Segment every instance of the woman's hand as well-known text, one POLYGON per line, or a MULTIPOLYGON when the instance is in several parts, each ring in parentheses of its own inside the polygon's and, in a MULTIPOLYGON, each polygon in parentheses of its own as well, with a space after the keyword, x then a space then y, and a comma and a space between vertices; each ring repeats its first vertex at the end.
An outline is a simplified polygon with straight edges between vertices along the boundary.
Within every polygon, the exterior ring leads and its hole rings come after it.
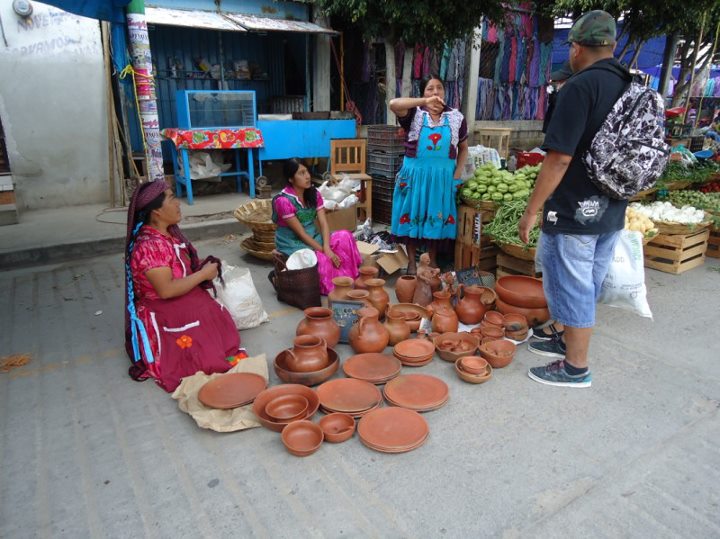
POLYGON ((339 268, 341 264, 341 260, 340 259, 330 248, 325 248, 324 251, 325 255, 329 258, 335 268, 339 268))
POLYGON ((215 262, 209 262, 201 268, 200 272, 202 272, 204 277, 206 277, 205 281, 206 280, 211 280, 215 279, 218 275, 218 264, 215 262))
POLYGON ((425 106, 431 114, 437 115, 441 114, 445 107, 445 103, 443 99, 436 95, 431 97, 425 98, 425 106))

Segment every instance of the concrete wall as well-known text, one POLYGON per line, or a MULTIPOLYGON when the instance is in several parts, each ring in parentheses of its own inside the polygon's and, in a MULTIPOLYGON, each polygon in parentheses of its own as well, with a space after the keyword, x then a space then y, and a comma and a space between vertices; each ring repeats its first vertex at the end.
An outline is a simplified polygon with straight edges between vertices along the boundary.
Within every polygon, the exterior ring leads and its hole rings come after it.
POLYGON ((103 59, 99 23, 94 20, 73 15, 33 0, 33 15, 25 20, 14 13, 11 0, 1 0, 0 10, 5 41, 0 40, 0 117, 4 127, 11 169, 14 177, 19 209, 49 208, 67 205, 104 202, 108 200, 108 134, 103 59))

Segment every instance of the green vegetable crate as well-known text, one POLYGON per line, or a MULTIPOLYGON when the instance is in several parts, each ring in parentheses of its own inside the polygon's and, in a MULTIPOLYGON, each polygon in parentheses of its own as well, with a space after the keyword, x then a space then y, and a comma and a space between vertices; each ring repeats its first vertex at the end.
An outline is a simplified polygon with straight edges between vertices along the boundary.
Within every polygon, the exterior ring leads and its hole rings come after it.
POLYGON ((679 274, 704 264, 710 230, 706 228, 689 234, 657 234, 644 248, 645 267, 651 268, 668 273, 679 274))
POLYGON ((496 257, 498 250, 490 238, 482 233, 482 226, 492 220, 495 212, 486 210, 479 210, 464 204, 458 207, 457 236, 455 244, 455 261, 454 265, 456 269, 475 267, 477 270, 492 271, 496 268, 496 257))

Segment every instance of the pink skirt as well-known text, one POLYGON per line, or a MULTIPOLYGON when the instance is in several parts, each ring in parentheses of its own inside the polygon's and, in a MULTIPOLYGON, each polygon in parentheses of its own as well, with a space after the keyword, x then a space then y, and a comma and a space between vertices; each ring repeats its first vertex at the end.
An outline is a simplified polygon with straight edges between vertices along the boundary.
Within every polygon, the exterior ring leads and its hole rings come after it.
POLYGON ((321 251, 316 251, 318 262, 318 270, 320 282, 320 291, 322 295, 327 295, 334 289, 333 278, 343 276, 350 277, 354 279, 358 277, 359 273, 358 269, 362 262, 362 258, 359 252, 354 238, 351 232, 344 230, 340 230, 330 234, 330 244, 331 250, 341 259, 341 264, 339 268, 335 268, 330 259, 321 251))

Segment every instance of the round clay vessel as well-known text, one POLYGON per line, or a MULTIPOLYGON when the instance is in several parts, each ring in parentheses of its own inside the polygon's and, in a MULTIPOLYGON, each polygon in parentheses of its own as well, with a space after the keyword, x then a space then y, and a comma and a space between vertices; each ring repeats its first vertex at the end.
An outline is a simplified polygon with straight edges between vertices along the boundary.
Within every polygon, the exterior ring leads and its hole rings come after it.
POLYGON ((438 356, 445 361, 454 362, 461 357, 474 355, 479 345, 479 336, 471 333, 462 332, 460 333, 448 333, 436 336, 433 340, 435 344, 438 356))
POLYGON ((369 299, 369 294, 368 290, 364 289, 354 289, 347 292, 346 297, 347 300, 352 301, 362 302, 366 307, 371 307, 373 306, 369 299))
POLYGON ((388 331, 379 320, 379 312, 373 307, 364 307, 357 312, 360 318, 352 327, 349 332, 349 342, 351 346, 356 353, 361 353, 382 352, 389 343, 390 335, 388 331))
POLYGON ((504 327, 500 326, 487 325, 482 328, 482 333, 485 339, 486 338, 501 339, 505 335, 504 327))
POLYGON ((325 441, 333 443, 338 443, 346 441, 353 436, 356 425, 355 419, 350 414, 336 412, 322 417, 318 423, 323 431, 325 441))
POLYGON ((504 326, 504 318, 503 314, 496 311, 489 311, 485 313, 483 321, 491 325, 498 326, 504 326))
POLYGON ((479 349, 481 356, 488 361, 493 368, 502 368, 508 365, 512 362, 516 349, 516 345, 510 341, 504 340, 496 340, 494 341, 482 344, 479 349))
POLYGON ((499 299, 508 304, 514 306, 528 309, 547 308, 547 302, 544 294, 542 281, 533 277, 518 275, 500 277, 496 282, 495 286, 495 290, 499 299))
POLYGON ((398 343, 409 338, 411 331, 406 321, 404 313, 392 312, 388 311, 384 324, 390 335, 389 345, 393 346, 398 343))
POLYGON ((354 289, 367 289, 366 281, 369 279, 373 279, 377 277, 379 273, 379 269, 375 267, 369 266, 363 266, 358 269, 360 274, 354 283, 354 289))
POLYGON ((312 335, 325 339, 328 347, 334 347, 339 342, 340 336, 340 328, 334 319, 332 310, 327 308, 319 307, 311 307, 304 310, 305 318, 298 325, 296 331, 296 336, 305 335, 312 335))
POLYGON ((395 289, 396 298, 399 303, 411 303, 417 283, 417 277, 413 275, 402 275, 396 280, 395 289))
POLYGON ((296 372, 309 372, 318 371, 328 366, 329 362, 326 342, 323 338, 312 335, 303 335, 295 337, 293 348, 288 350, 288 354, 286 361, 288 370, 296 372))
POLYGON ((465 324, 471 325, 479 323, 489 308, 491 308, 496 298, 494 291, 489 288, 475 285, 467 286, 460 284, 458 288, 458 297, 462 297, 455 307, 459 320, 465 324))
POLYGON ((317 411, 320 405, 318 394, 312 389, 303 385, 289 383, 273 386, 261 392, 254 401, 252 407, 253 412, 264 427, 275 432, 281 432, 286 426, 287 422, 278 422, 270 418, 265 412, 265 407, 269 401, 278 396, 289 394, 299 394, 303 396, 308 400, 309 404, 305 419, 310 419, 317 411))
POLYGON ((477 356, 465 356, 460 359, 460 365, 463 370, 471 374, 483 374, 487 371, 487 367, 488 363, 484 358, 477 356))
POLYGON ((449 292, 441 291, 437 291, 432 294, 434 298, 430 306, 434 312, 443 311, 449 312, 452 311, 455 315, 455 311, 451 303, 451 295, 449 292))
POLYGON ((287 358, 290 357, 289 350, 284 350, 277 355, 274 361, 273 366, 276 374, 283 382, 293 384, 301 384, 307 386, 311 386, 319 384, 330 378, 338 369, 340 362, 337 352, 333 348, 328 348, 329 364, 321 370, 308 372, 302 372, 290 371, 287 367, 287 358))
POLYGON ((388 293, 384 290, 385 280, 383 279, 376 278, 372 279, 367 279, 365 282, 369 294, 368 298, 372 305, 378 310, 382 319, 385 315, 390 299, 388 293))
POLYGON ((528 327, 528 323, 526 318, 524 315, 516 313, 510 313, 503 316, 503 325, 506 330, 506 334, 509 332, 520 332, 524 330, 527 331, 528 327))
POLYGON ((340 276, 342 277, 336 277, 332 279, 334 286, 333 290, 328 295, 328 302, 330 305, 334 301, 341 301, 347 299, 347 293, 353 289, 353 279, 350 277, 340 276))
POLYGON ((547 307, 542 308, 530 309, 514 306, 506 303, 498 297, 496 304, 497 310, 504 314, 515 313, 524 315, 528 321, 529 325, 534 326, 541 324, 550 319, 550 314, 547 307))
POLYGON ((319 448, 323 441, 324 437, 323 432, 320 426, 308 420, 301 420, 290 423, 283 429, 281 437, 283 443, 289 452, 294 455, 302 457, 307 456, 313 453, 319 448))
POLYGON ((431 324, 433 332, 441 333, 456 332, 458 331, 459 325, 458 317, 455 311, 443 309, 444 310, 435 311, 433 315, 431 324))
POLYGON ((292 395, 283 395, 276 397, 266 404, 265 409, 266 414, 272 419, 279 422, 289 422, 294 420, 303 419, 307 414, 309 403, 307 399, 303 396, 298 394, 292 395))

